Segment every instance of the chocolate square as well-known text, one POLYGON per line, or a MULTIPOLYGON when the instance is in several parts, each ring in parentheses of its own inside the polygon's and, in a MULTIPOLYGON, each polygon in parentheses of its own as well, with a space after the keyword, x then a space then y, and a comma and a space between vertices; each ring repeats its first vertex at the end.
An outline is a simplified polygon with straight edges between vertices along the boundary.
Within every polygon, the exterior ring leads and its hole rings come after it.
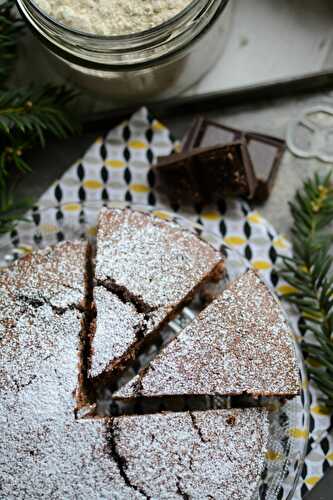
POLYGON ((249 198, 253 197, 257 184, 251 163, 249 159, 245 141, 241 140, 224 146, 200 148, 184 153, 175 154, 161 159, 153 169, 156 175, 156 184, 158 189, 167 195, 171 203, 199 203, 204 204, 217 201, 225 195, 243 196, 249 198))
POLYGON ((267 199, 273 186, 282 157, 285 150, 285 141, 271 136, 254 132, 246 132, 220 124, 220 123, 208 120, 200 116, 193 124, 183 144, 183 151, 187 152, 194 148, 221 146, 225 145, 236 140, 244 140, 247 145, 248 155, 258 182, 256 192, 254 196, 255 200, 261 202, 267 199))

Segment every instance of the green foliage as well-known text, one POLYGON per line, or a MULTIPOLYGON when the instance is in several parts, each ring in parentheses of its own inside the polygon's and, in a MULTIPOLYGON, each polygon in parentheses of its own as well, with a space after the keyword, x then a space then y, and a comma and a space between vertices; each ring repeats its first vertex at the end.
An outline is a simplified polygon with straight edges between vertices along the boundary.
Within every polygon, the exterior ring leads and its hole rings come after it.
POLYGON ((64 112, 64 107, 75 95, 72 91, 65 88, 51 85, 47 85, 41 88, 36 88, 32 87, 3 91, 0 95, 0 132, 7 134, 9 137, 14 131, 26 136, 34 140, 38 139, 42 146, 45 144, 45 132, 51 133, 55 136, 60 137, 66 137, 69 132, 73 132, 73 128, 69 119, 64 112))
POLYGON ((304 339, 303 348, 307 354, 309 363, 308 371, 310 376, 325 395, 325 404, 333 409, 333 278, 332 269, 333 259, 331 252, 333 237, 332 227, 333 217, 333 187, 331 183, 330 175, 323 178, 316 174, 313 179, 309 179, 305 182, 302 190, 297 192, 294 201, 290 205, 293 221, 292 234, 293 258, 283 257, 283 268, 280 274, 296 291, 286 296, 287 300, 297 306, 302 318, 302 333, 312 332, 314 341, 310 342, 304 339))
POLYGON ((13 194, 9 199, 7 194, 9 177, 15 170, 21 173, 29 172, 30 168, 24 158, 24 154, 36 144, 45 145, 46 136, 50 134, 60 138, 64 138, 74 131, 74 127, 65 110, 65 106, 75 95, 72 91, 65 88, 48 85, 38 89, 32 87, 15 90, 5 90, 0 93, 0 234, 10 231, 15 227, 16 218, 26 210, 27 204, 20 201, 16 202, 13 194))
POLYGON ((27 201, 16 200, 12 187, 12 175, 23 174, 31 170, 25 159, 25 153, 37 144, 44 146, 46 138, 49 134, 59 138, 64 138, 74 131, 75 126, 66 111, 66 105, 75 97, 75 93, 71 90, 61 86, 47 85, 37 88, 32 86, 18 89, 8 89, 4 86, 16 57, 16 49, 17 35, 22 31, 23 23, 12 15, 12 10, 15 4, 15 0, 5 0, 0 6, 0 90, 0 132, 0 235, 10 231, 15 227, 16 221, 22 217, 29 205, 27 201))

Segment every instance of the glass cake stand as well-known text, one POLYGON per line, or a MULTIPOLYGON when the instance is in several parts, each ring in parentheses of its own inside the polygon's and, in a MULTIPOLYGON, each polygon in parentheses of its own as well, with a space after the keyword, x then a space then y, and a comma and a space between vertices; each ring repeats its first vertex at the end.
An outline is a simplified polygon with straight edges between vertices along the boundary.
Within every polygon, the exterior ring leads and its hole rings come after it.
MULTIPOLYGON (((226 258, 226 275, 220 284, 221 290, 228 281, 237 277, 249 267, 249 262, 234 250, 224 245, 221 237, 208 232, 200 225, 196 224, 181 216, 155 207, 131 205, 121 202, 97 202, 76 202, 39 209, 34 209, 12 234, 8 239, 0 242, 0 266, 5 266, 11 261, 35 249, 40 248, 66 240, 71 240, 84 238, 93 240, 96 234, 96 224, 99 212, 102 206, 122 208, 127 206, 139 210, 153 213, 160 218, 175 221, 186 229, 195 233, 225 254, 226 258)), ((253 500, 292 499, 303 466, 307 444, 307 439, 309 428, 309 396, 307 388, 307 379, 302 355, 294 336, 294 345, 299 365, 299 372, 301 392, 299 396, 283 403, 273 399, 262 399, 260 404, 270 407, 270 439, 266 456, 266 465, 253 500)), ((180 318, 178 322, 172 322, 171 329, 175 331, 180 330, 184 318, 180 318)), ((187 319, 195 314, 195 308, 190 306, 185 313, 187 319)))

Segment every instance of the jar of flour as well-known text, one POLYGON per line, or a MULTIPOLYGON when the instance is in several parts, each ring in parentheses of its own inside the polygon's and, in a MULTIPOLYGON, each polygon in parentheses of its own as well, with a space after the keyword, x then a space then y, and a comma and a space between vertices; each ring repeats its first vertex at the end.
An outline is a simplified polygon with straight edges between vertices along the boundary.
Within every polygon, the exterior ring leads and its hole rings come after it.
POLYGON ((32 29, 46 47, 54 65, 66 78, 99 95, 129 102, 140 102, 159 97, 167 97, 181 92, 196 82, 207 73, 223 51, 229 24, 232 0, 21 0, 17 0, 18 7, 32 29))

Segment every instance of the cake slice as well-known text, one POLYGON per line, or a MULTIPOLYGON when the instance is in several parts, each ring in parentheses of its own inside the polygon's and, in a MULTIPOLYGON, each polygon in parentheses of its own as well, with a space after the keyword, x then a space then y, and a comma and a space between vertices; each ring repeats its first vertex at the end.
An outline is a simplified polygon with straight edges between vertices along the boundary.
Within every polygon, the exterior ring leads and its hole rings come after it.
POLYGON ((88 375, 91 379, 100 375, 108 368, 110 361, 123 355, 127 348, 139 339, 144 328, 145 324, 144 313, 138 313, 133 304, 121 301, 116 295, 101 286, 94 287, 94 302, 98 315, 91 325, 92 336, 91 340, 89 370, 88 375))
POLYGON ((150 313, 140 313, 134 305, 130 302, 124 302, 115 294, 109 291, 104 286, 96 286, 93 293, 94 299, 94 306, 97 312, 96 317, 92 322, 91 326, 90 341, 90 355, 88 377, 97 385, 100 377, 105 378, 111 367, 118 364, 117 362, 124 364, 134 356, 135 350, 134 346, 141 343, 145 338, 149 336, 168 319, 168 308, 160 308, 150 313))
POLYGON ((137 352, 144 342, 152 341, 166 323, 171 320, 194 295, 197 290, 207 281, 220 278, 223 268, 223 259, 221 253, 202 240, 198 236, 170 221, 162 220, 150 214, 130 210, 104 209, 101 213, 98 226, 95 274, 94 306, 96 315, 90 334, 90 361, 89 376, 94 386, 95 378, 108 380, 116 368, 123 367, 137 352))
POLYGON ((245 500, 253 498, 258 489, 261 472, 263 471, 268 437, 268 423, 267 412, 262 409, 234 409, 200 412, 168 413, 117 418, 110 424, 114 445, 113 452, 122 465, 123 471, 129 482, 136 491, 140 491, 147 498, 185 498, 198 499, 209 498, 222 500, 239 499, 245 500))
MULTIPOLYGON (((56 308, 63 309, 73 306, 83 308, 85 304, 86 287, 87 283, 86 265, 89 254, 89 245, 85 242, 78 241, 74 242, 63 242, 55 246, 36 251, 21 258, 0 273, 0 296, 6 296, 6 301, 10 298, 14 301, 38 306, 47 303, 56 308)), ((0 300, 0 311, 1 309, 1 298, 0 300)))
POLYGON ((97 283, 101 284, 122 295, 125 299, 130 300, 143 312, 150 312, 161 307, 175 308, 183 301, 193 295, 193 290, 205 281, 219 276, 223 268, 223 259, 221 253, 202 240, 195 234, 170 221, 163 220, 150 214, 126 209, 103 209, 99 218, 97 238, 97 250, 95 276, 97 283))
MULTIPOLYGON (((5 342, 8 336, 1 332, 15 330, 18 319, 28 315, 34 317, 48 305, 50 313, 58 314, 55 318, 59 318, 71 309, 79 313, 80 327, 80 388, 77 392, 78 405, 86 402, 84 382, 86 377, 86 364, 84 348, 91 305, 91 248, 88 242, 78 241, 68 241, 36 251, 21 258, 0 272, 0 343, 5 342)), ((50 329, 50 336, 54 335, 54 327, 46 320, 46 324, 50 329)), ((49 336, 45 336, 44 340, 48 342, 49 336)), ((45 348, 40 347, 41 351, 45 348)))
POLYGON ((299 380, 296 357, 291 332, 279 303, 255 270, 249 270, 236 280, 216 299, 187 327, 138 375, 115 393, 114 398, 129 399, 137 397, 159 397, 175 395, 238 395, 247 394, 253 397, 267 396, 291 397, 299 393, 299 380))

